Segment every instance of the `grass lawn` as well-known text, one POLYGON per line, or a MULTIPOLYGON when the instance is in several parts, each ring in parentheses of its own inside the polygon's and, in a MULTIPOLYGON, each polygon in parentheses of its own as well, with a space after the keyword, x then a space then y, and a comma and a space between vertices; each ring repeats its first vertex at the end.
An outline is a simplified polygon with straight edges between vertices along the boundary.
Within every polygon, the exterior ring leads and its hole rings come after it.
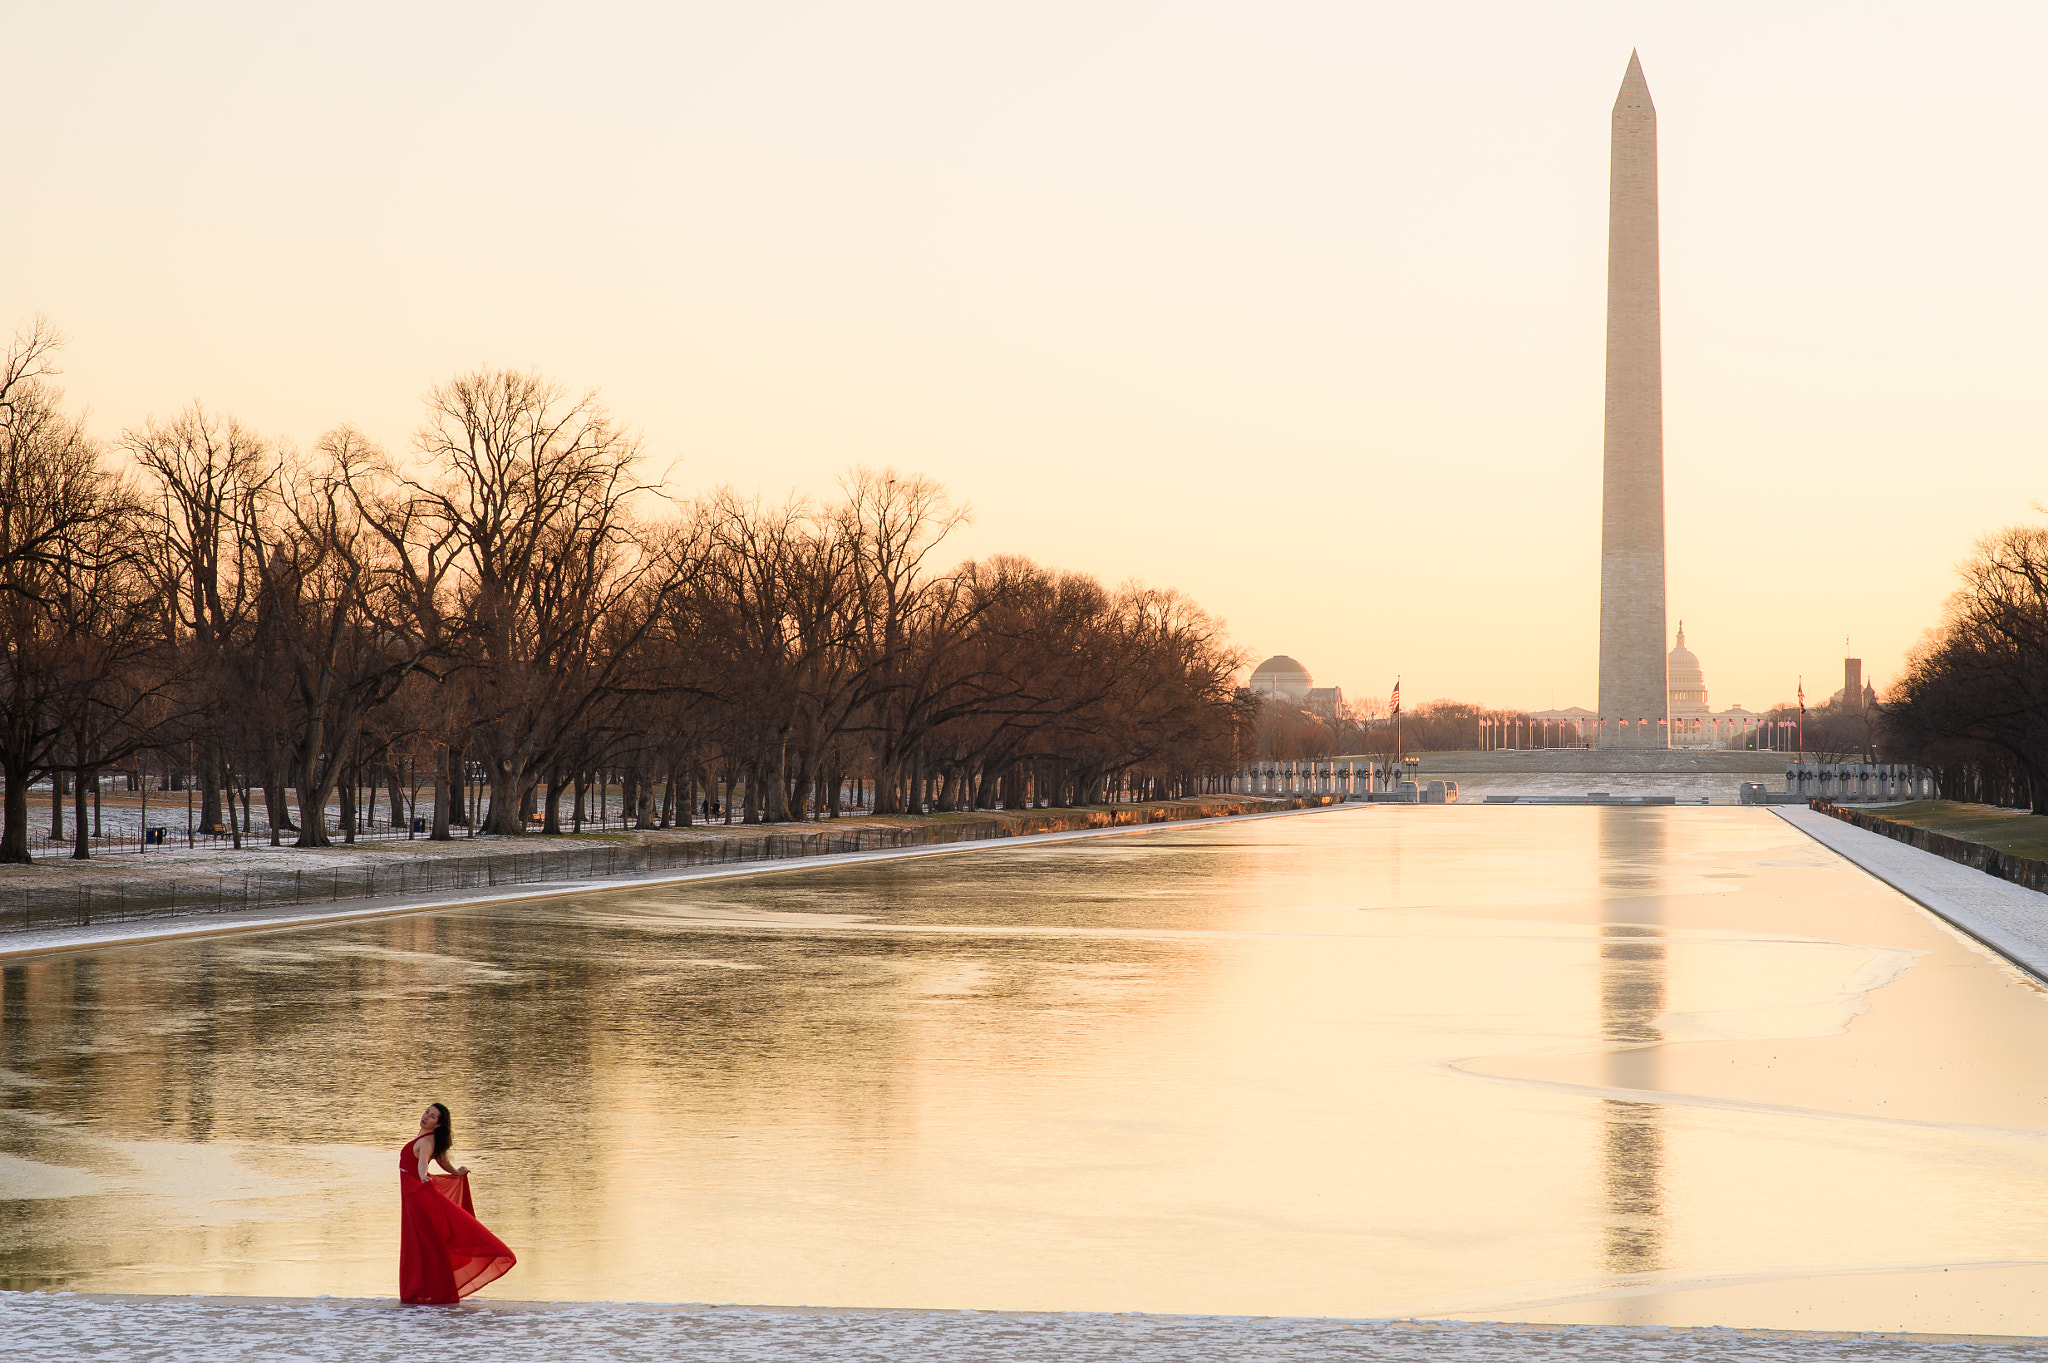
POLYGON ((2035 859, 2048 861, 2048 817, 2036 816, 2026 811, 1952 801, 1928 800, 1872 809, 1873 814, 2035 859))

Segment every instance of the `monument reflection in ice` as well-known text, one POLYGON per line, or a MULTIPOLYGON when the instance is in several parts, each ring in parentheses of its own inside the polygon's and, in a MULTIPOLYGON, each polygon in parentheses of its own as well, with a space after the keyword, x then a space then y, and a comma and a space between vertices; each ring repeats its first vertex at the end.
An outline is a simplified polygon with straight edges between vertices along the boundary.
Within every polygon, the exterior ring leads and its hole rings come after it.
MULTIPOLYGON (((1660 917, 1665 823, 1631 816, 1629 811, 1601 808, 1598 821, 1604 894, 1599 942, 1600 1034, 1608 1043, 1606 1083, 1614 1089, 1654 1093, 1658 1088, 1657 1062, 1663 1035, 1657 1024, 1666 1007, 1666 954, 1660 917)), ((1609 1219, 1605 1262, 1609 1271, 1630 1276, 1666 1268, 1661 1256, 1662 1105, 1628 1098, 1602 1098, 1604 1181, 1609 1219)))

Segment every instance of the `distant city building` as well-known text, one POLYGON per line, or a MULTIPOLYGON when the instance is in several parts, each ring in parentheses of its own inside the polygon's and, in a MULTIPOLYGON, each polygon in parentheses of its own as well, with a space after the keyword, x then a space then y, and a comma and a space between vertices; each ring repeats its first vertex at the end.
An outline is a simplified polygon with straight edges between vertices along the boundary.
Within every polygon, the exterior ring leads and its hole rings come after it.
POLYGON ((1310 688, 1303 699, 1302 708, 1323 719, 1331 722, 1350 717, 1341 688, 1334 687, 1310 688))
MULTIPOLYGON (((1672 748, 1705 748, 1740 747, 1757 733, 1766 718, 1737 705, 1718 712, 1711 710, 1707 685, 1699 658, 1687 648, 1681 620, 1674 647, 1666 656, 1668 743, 1672 748)), ((1598 747, 1601 717, 1581 707, 1530 712, 1529 719, 1552 724, 1586 744, 1598 747)))
POLYGON ((1702 667, 1696 655, 1686 648, 1682 619, 1676 637, 1676 645, 1667 655, 1666 667, 1671 747, 1717 747, 1714 737, 1717 728, 1710 722, 1713 718, 1702 667))
POLYGON ((1865 691, 1862 673, 1862 660, 1858 658, 1844 658, 1845 684, 1841 694, 1844 707, 1852 712, 1864 709, 1865 691))
POLYGON ((1274 655, 1263 662, 1252 672, 1249 689, 1256 695, 1271 698, 1285 697, 1298 705, 1305 703, 1314 687, 1312 675, 1297 660, 1285 655, 1274 655))

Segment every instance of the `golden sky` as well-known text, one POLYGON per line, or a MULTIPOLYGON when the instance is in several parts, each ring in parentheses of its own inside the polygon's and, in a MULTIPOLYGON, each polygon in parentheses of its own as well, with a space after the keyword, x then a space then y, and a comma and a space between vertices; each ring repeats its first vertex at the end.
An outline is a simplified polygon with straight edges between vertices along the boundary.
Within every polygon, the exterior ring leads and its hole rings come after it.
POLYGON ((977 510, 961 553, 1002 552, 1187 590, 1255 654, 1292 653, 1328 685, 1528 706, 1595 704, 1607 118, 1630 48, 1639 47, 1661 121, 1670 612, 1703 660, 1714 704, 1758 706, 1839 687, 1844 634, 1882 685, 1936 611, 1971 540, 2043 499, 2048 107, 2037 96, 2048 9, 2032 4, 970 4, 497 4, 481 5, 59 5, 8 17, 9 210, 0 217, 0 323, 46 312, 71 338, 64 382, 104 436, 198 398, 303 446, 341 420, 403 447, 428 384, 482 362, 532 368, 602 393, 686 491, 718 484, 824 493, 856 461, 929 472, 977 510))

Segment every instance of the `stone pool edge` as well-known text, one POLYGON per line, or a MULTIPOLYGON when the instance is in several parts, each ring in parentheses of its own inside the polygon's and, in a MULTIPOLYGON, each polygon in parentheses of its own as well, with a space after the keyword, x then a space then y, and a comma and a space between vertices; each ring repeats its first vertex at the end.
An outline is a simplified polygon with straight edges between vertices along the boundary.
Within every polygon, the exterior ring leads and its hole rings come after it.
POLYGON ((0 963, 85 951, 318 926, 607 891, 641 889, 692 882, 1086 839, 1182 830, 1351 809, 1373 809, 1373 804, 1337 804, 1151 823, 1133 824, 739 863, 724 863, 685 871, 536 883, 512 893, 498 891, 425 901, 408 898, 352 902, 352 907, 309 913, 300 906, 278 906, 236 914, 214 914, 110 924, 104 929, 47 929, 11 935, 0 952, 0 963))
MULTIPOLYGON (((637 1316, 733 1316, 765 1318, 888 1319, 967 1323, 986 1320, 1085 1328, 1090 1322, 1204 1326, 1213 1330, 1260 1325, 1292 1325, 1337 1332, 1409 1338, 1420 1344, 1435 1336, 1450 1345, 1458 1336, 1599 1336, 1625 1343, 1761 1341, 1800 1345, 1875 1343, 1921 1345, 2039 1346, 2043 1341, 2036 1336, 1894 1331, 1805 1331, 1761 1327, 1636 1325, 1406 1317, 1330 1317, 908 1307, 855 1307, 593 1300, 468 1299, 455 1308, 411 1308, 390 1297, 309 1297, 0 1290, 0 1314, 14 1302, 47 1310, 66 1306, 189 1306, 225 1313, 248 1308, 317 1309, 388 1312, 395 1318, 423 1318, 447 1312, 493 1316, 604 1315, 617 1321, 637 1316)), ((1658 1349, 1657 1358, 1674 1357, 1658 1349)))
POLYGON ((1838 820, 1801 806, 1772 807, 1771 813, 1905 896, 2022 971, 2038 984, 2048 985, 2048 896, 1987 873, 1838 820))

